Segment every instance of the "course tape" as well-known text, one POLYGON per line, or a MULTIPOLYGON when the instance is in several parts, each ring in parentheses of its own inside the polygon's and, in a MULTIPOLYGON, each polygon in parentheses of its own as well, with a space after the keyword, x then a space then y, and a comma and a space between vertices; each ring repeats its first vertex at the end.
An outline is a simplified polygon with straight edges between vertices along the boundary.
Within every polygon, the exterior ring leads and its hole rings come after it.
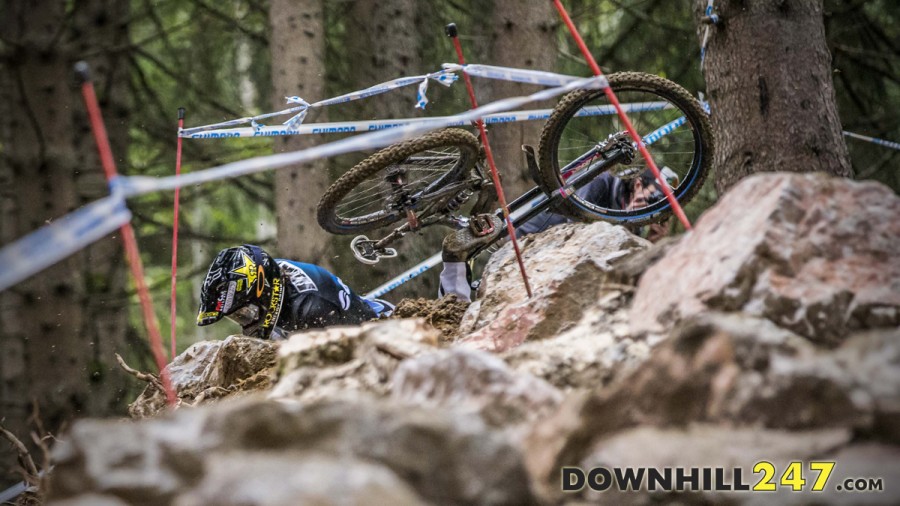
MULTIPOLYGON (((432 117, 430 118, 410 118, 382 120, 339 122, 304 124, 293 130, 282 127, 236 128, 212 130, 187 134, 183 131, 179 135, 193 139, 214 139, 298 135, 344 133, 355 133, 382 130, 412 124, 438 120, 447 121, 446 126, 467 126, 469 121, 459 120, 450 120, 451 117, 432 117)), ((487 115, 483 118, 486 124, 491 124, 526 121, 547 120, 554 109, 539 109, 536 110, 512 111, 487 115)), ((670 106, 667 101, 621 104, 628 113, 662 109, 670 106)), ((579 117, 616 114, 614 107, 610 105, 604 106, 587 106, 575 115, 579 117)))
POLYGON ((591 77, 574 80, 564 86, 542 90, 526 96, 503 99, 457 115, 439 118, 435 118, 356 136, 294 152, 277 154, 239 161, 184 175, 159 178, 143 176, 118 177, 114 183, 116 190, 126 197, 158 191, 167 190, 266 171, 355 151, 379 148, 410 138, 428 131, 454 124, 470 122, 491 114, 519 108, 528 103, 549 99, 577 89, 599 89, 607 84, 604 78, 591 77))
MULTIPOLYGON (((578 77, 543 71, 532 70, 477 64, 468 64, 464 65, 445 63, 441 67, 450 71, 463 71, 471 76, 492 79, 517 82, 552 87, 564 86, 580 78, 578 77)), ((605 83, 602 87, 608 86, 605 83)))
POLYGON ((121 195, 115 194, 101 200, 94 202, 50 223, 0 250, 0 292, 5 289, 69 256, 77 251, 112 232, 130 221, 131 215, 121 195))
POLYGON ((273 117, 291 114, 295 114, 283 124, 290 128, 295 128, 301 124, 309 109, 350 102, 380 94, 402 87, 418 83, 420 84, 419 93, 417 97, 417 107, 423 108, 428 101, 423 95, 427 85, 420 86, 430 80, 434 80, 448 87, 459 78, 450 71, 442 70, 421 76, 403 77, 372 86, 368 88, 317 102, 311 104, 297 96, 285 97, 288 104, 300 104, 284 110, 207 125, 184 129, 180 131, 180 136, 187 137, 194 133, 246 124, 250 123, 255 127, 261 127, 257 121, 273 117))
MULTIPOLYGON (((295 114, 282 124, 286 127, 279 130, 292 131, 298 129, 304 120, 309 109, 339 104, 366 98, 396 89, 418 83, 416 108, 424 109, 428 101, 426 94, 428 83, 431 79, 445 86, 449 86, 458 79, 457 72, 463 71, 475 76, 556 87, 564 86, 582 78, 542 71, 527 70, 476 64, 462 66, 448 63, 443 65, 443 70, 423 75, 399 78, 364 89, 310 104, 299 96, 285 97, 288 104, 300 104, 284 110, 207 125, 179 130, 179 136, 190 137, 198 133, 246 124, 251 124, 254 131, 259 131, 265 128, 259 121, 268 118, 289 114, 295 114)), ((267 135, 290 135, 288 134, 271 134, 267 135)))
POLYGON ((900 143, 885 140, 862 135, 846 131, 843 131, 843 135, 860 140, 869 142, 896 150, 900 150, 900 143))

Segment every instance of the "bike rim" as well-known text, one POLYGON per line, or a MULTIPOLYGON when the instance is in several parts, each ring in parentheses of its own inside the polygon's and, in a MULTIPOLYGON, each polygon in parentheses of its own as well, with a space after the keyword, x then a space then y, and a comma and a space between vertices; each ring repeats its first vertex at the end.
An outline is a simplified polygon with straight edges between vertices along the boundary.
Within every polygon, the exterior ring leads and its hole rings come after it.
MULTIPOLYGON (((682 196, 695 181, 702 154, 699 127, 691 116, 678 107, 674 100, 658 90, 649 90, 638 87, 616 87, 616 94, 636 130, 642 137, 659 169, 667 168, 675 177, 672 186, 676 197, 682 196)), ((590 95, 580 108, 576 108, 563 128, 555 151, 558 167, 566 167, 607 139, 610 134, 624 132, 625 128, 603 92, 590 95)), ((574 194, 569 199, 579 206, 592 213, 603 216, 636 219, 650 215, 669 206, 659 191, 652 200, 627 209, 597 205, 581 194, 574 194)), ((637 152, 632 163, 615 167, 613 174, 632 179, 646 171, 649 165, 637 152)), ((564 182, 572 174, 560 174, 560 183, 564 182)), ((582 162, 581 167, 591 164, 582 162)))

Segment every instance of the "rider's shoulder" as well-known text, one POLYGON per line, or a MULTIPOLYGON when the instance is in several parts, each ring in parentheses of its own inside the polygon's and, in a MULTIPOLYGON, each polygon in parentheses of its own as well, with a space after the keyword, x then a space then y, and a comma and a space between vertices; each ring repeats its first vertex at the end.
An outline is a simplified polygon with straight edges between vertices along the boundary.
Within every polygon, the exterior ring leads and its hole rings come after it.
POLYGON ((276 259, 277 263, 284 268, 284 267, 296 269, 300 269, 307 272, 316 272, 324 270, 323 268, 319 266, 314 264, 306 263, 288 259, 276 259))

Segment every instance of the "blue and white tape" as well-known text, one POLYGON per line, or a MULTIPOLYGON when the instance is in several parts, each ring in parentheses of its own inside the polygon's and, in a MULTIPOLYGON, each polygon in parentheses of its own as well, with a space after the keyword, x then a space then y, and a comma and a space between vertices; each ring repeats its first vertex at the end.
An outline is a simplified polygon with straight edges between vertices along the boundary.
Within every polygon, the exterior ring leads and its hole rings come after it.
MULTIPOLYGON (((297 130, 307 115, 309 109, 339 104, 370 97, 413 84, 418 84, 416 107, 424 109, 428 102, 426 94, 429 80, 433 80, 448 87, 458 79, 457 72, 464 71, 474 76, 535 84, 551 87, 559 87, 582 78, 541 71, 473 64, 463 66, 456 64, 444 64, 442 70, 424 75, 399 78, 339 96, 313 103, 309 103, 299 97, 286 97, 288 103, 301 104, 285 110, 208 125, 188 128, 180 130, 179 136, 193 138, 194 134, 241 125, 280 115, 293 114, 284 124, 288 130, 297 130)), ((604 84, 606 78, 601 78, 604 84)))
POLYGON ((669 134, 677 128, 686 123, 686 116, 682 116, 660 127, 649 134, 646 135, 641 139, 645 146, 651 145, 663 137, 669 134))
MULTIPOLYGON (((457 64, 445 64, 441 66, 446 70, 462 71, 472 76, 493 79, 539 85, 549 87, 557 87, 565 85, 580 78, 578 77, 542 71, 522 69, 476 64, 461 65, 457 64)), ((603 84, 602 88, 607 86, 605 78, 601 77, 603 84)))
POLYGON ((58 262, 117 229, 130 221, 131 215, 121 195, 115 194, 101 200, 94 202, 50 223, 0 250, 0 291, 5 289, 58 262))
MULTIPOLYGON (((261 126, 257 128, 240 128, 220 129, 187 134, 183 131, 179 135, 193 139, 213 139, 320 134, 345 133, 356 133, 379 130, 436 120, 445 120, 449 122, 444 126, 463 126, 470 123, 462 120, 453 121, 446 117, 434 117, 430 118, 408 118, 398 119, 304 124, 292 130, 281 126, 261 126)), ((528 121, 547 120, 553 109, 539 109, 535 110, 513 111, 486 115, 483 120, 488 124, 528 121)), ((631 113, 662 109, 671 106, 667 101, 620 104, 626 112, 631 113)), ((616 114, 615 108, 609 104, 604 106, 587 106, 577 113, 578 117, 616 114)))
POLYGON ((895 142, 876 138, 854 133, 847 131, 843 131, 843 135, 849 137, 856 139, 865 141, 896 150, 900 150, 900 143, 895 142))
POLYGON ((256 122, 263 119, 290 114, 295 114, 283 123, 289 130, 298 128, 305 118, 309 109, 344 103, 370 97, 413 84, 420 83, 420 96, 417 96, 417 104, 422 103, 427 103, 422 85, 431 79, 445 86, 449 86, 459 78, 451 71, 442 70, 419 76, 405 77, 396 79, 372 86, 363 90, 356 91, 314 103, 310 103, 298 96, 285 97, 288 104, 300 104, 284 110, 207 125, 188 128, 180 130, 179 135, 183 137, 192 137, 193 134, 256 122))

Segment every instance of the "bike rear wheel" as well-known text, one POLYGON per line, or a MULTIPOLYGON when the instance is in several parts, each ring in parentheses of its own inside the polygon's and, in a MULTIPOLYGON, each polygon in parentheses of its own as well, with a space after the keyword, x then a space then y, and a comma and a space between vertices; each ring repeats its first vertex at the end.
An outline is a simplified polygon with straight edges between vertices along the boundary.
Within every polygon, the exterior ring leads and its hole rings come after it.
POLYGON ((465 188, 467 179, 480 155, 480 144, 474 135, 462 129, 445 129, 390 146, 365 159, 343 175, 325 192, 317 207, 317 220, 324 229, 335 234, 354 234, 378 229, 408 218, 411 211, 419 220, 444 210, 446 204, 465 188))
MULTIPOLYGON (((673 174, 671 187, 676 198, 684 205, 700 190, 712 163, 714 146, 708 117, 697 100, 679 85, 657 76, 634 72, 623 72, 607 76, 610 85, 637 132, 642 137, 659 169, 668 168, 667 174, 673 174)), ((627 131, 602 90, 579 90, 566 95, 555 108, 542 132, 539 147, 539 183, 546 193, 551 194, 565 186, 566 180, 583 171, 601 156, 597 148, 613 134, 627 131)), ((630 208, 621 200, 598 198, 600 191, 584 190, 573 194, 559 203, 557 210, 569 217, 585 221, 601 220, 638 225, 659 221, 668 217, 671 207, 665 197, 630 208)), ((611 178, 605 174, 598 176, 605 190, 642 175, 648 166, 642 155, 637 152, 632 163, 615 165, 610 172, 611 178)))

